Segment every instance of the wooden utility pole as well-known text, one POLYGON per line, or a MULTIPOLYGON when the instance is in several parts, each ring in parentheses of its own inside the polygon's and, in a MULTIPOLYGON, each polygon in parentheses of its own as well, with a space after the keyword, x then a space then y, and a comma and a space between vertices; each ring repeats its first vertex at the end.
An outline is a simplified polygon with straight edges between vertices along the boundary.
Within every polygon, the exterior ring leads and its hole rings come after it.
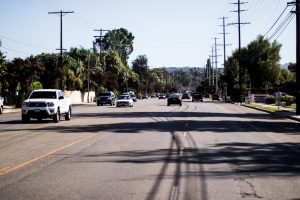
MULTIPOLYGON (((60 55, 59 59, 60 71, 61 69, 63 73, 63 66, 62 62, 63 54, 63 50, 66 50, 64 49, 63 49, 63 45, 62 28, 63 28, 62 23, 62 17, 66 14, 70 13, 74 13, 74 11, 61 11, 63 10, 56 12, 48 12, 48 14, 58 14, 60 17, 60 48, 56 50, 60 50, 60 55)), ((60 88, 62 90, 64 89, 63 84, 63 76, 61 73, 60 88)))
MULTIPOLYGON (((241 4, 244 4, 248 2, 240 2, 240 0, 237 1, 239 2, 235 3, 231 3, 238 6, 238 10, 232 11, 238 13, 238 22, 236 23, 231 23, 228 25, 238 25, 238 42, 239 44, 238 51, 239 71, 239 93, 240 98, 243 96, 242 91, 242 75, 241 60, 241 25, 245 24, 249 24, 248 22, 246 23, 242 23, 241 20, 241 16, 240 18, 241 12, 245 11, 247 10, 241 10, 241 4)), ((241 102, 242 99, 240 99, 241 102)))
POLYGON ((296 101, 296 115, 300 115, 300 14, 300 0, 296 0, 296 78, 297 88, 296 101))

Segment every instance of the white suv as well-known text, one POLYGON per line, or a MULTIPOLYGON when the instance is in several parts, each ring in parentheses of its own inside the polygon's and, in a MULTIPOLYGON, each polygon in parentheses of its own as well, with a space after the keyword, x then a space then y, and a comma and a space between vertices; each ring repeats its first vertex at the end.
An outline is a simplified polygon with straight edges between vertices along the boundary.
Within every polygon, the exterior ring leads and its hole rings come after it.
POLYGON ((28 122, 31 118, 35 118, 39 120, 41 120, 44 118, 52 118, 55 123, 56 121, 56 123, 60 121, 60 115, 65 115, 65 120, 70 120, 72 107, 69 99, 64 97, 64 95, 63 91, 54 89, 41 89, 39 90, 33 90, 30 95, 28 99, 23 102, 22 107, 22 121, 24 122, 28 122))

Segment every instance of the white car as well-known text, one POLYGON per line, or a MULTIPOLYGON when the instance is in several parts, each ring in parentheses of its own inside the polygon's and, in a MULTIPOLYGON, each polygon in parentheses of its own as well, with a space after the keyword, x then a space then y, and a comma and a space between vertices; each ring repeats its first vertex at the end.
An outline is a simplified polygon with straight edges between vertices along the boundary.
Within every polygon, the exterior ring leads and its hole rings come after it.
POLYGON ((116 107, 123 107, 121 106, 128 107, 133 107, 133 100, 131 96, 129 95, 121 95, 117 101, 116 103, 116 107))

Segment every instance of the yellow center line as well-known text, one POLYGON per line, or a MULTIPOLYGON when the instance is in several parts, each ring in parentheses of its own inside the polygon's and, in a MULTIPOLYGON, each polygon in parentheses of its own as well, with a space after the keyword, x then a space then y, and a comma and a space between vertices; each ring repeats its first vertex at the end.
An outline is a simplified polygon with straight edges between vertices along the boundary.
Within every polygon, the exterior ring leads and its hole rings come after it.
POLYGON ((99 134, 91 135, 89 136, 75 141, 71 143, 58 148, 53 150, 49 152, 39 156, 30 160, 20 164, 14 167, 9 168, 7 167, 1 170, 0 171, 0 176, 11 172, 16 171, 16 170, 26 166, 32 164, 32 163, 42 159, 55 153, 62 150, 72 146, 79 143, 97 136, 101 134, 102 133, 97 133, 99 134))
POLYGON ((0 175, 2 175, 6 169, 10 168, 9 167, 5 167, 5 168, 0 169, 0 175))

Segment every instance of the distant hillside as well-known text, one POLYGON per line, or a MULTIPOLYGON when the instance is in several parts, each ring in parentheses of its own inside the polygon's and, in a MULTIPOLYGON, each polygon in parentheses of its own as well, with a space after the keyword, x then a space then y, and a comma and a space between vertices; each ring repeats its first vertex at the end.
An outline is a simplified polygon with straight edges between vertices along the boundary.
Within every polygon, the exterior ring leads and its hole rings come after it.
POLYGON ((291 64, 289 63, 284 63, 286 64, 282 64, 281 67, 285 69, 288 69, 288 66, 291 64))
POLYGON ((198 68, 203 68, 201 67, 165 67, 165 68, 170 74, 170 72, 181 71, 188 72, 191 70, 189 69, 198 68))

